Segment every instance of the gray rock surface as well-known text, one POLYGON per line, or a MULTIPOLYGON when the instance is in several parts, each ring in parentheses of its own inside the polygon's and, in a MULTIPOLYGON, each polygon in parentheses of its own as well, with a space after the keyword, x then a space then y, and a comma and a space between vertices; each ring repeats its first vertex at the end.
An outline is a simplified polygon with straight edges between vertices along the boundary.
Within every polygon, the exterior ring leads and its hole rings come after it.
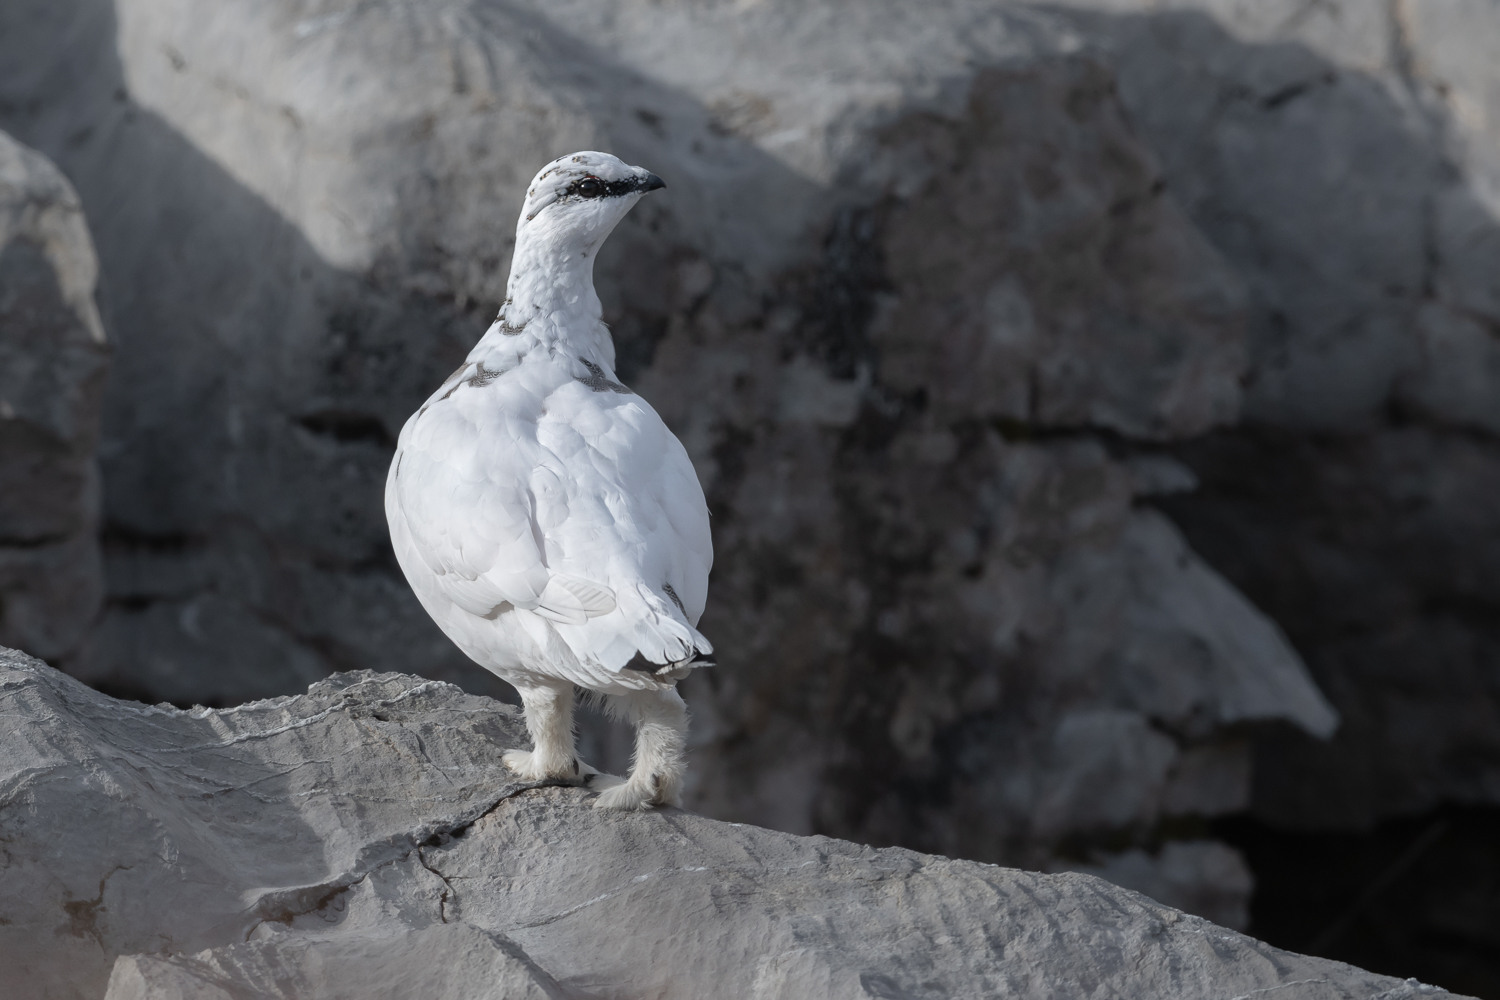
POLYGON ((1206 0, 1168 4, 1103 0, 1071 5, 1066 19, 1117 74, 1119 95, 1139 139, 1158 159, 1168 190, 1247 287, 1250 369, 1245 390, 1243 429, 1219 432, 1176 450, 1203 483, 1199 493, 1166 498, 1162 504, 1201 553, 1285 629, 1344 721, 1333 741, 1317 743, 1285 730, 1258 739, 1254 802, 1257 814, 1280 825, 1355 830, 1447 801, 1500 803, 1500 563, 1497 559, 1500 405, 1500 80, 1500 14, 1493 3, 1429 0, 1395 3, 1206 0))
MULTIPOLYGON (((723 817, 1037 867, 1157 848, 1165 823, 1253 809, 1276 822, 1351 829, 1448 798, 1495 803, 1500 790, 1500 644, 1495 514, 1500 155, 1497 14, 1486 0, 1016 3, 710 4, 228 2, 207 17, 185 0, 15 0, 0 10, 0 123, 56 160, 79 187, 101 249, 103 308, 120 344, 103 451, 109 608, 92 644, 66 662, 78 677, 155 697, 222 704, 294 691, 339 667, 413 668, 496 693, 427 623, 388 559, 378 496, 393 432, 484 327, 501 297, 518 190, 537 164, 569 148, 604 146, 659 171, 672 186, 617 232, 598 268, 624 378, 654 401, 688 446, 713 503, 718 561, 707 619, 726 669, 695 680, 697 807, 723 817)), ((618 768, 618 735, 597 725, 585 735, 594 755, 618 768)), ((1194 898, 1243 899, 1243 879, 1227 876, 1194 898)))
POLYGON ((1249 921, 1248 903, 1255 879, 1238 852, 1221 843, 1212 841, 1170 841, 1154 854, 1139 848, 1114 853, 1102 852, 1095 858, 1095 864, 1053 863, 1048 870, 1083 872, 1101 877, 1116 885, 1139 892, 1157 901, 1207 918, 1226 926, 1244 927, 1249 921))
MULTIPOLYGON (((1248 358, 1246 285, 1163 188, 1160 164, 1128 121, 1111 72, 1058 17, 964 0, 935 5, 871 4, 840 11, 784 1, 737 9, 709 5, 226 3, 210 17, 177 0, 90 0, 64 13, 38 0, 19 0, 0 14, 0 110, 5 124, 61 159, 96 215, 109 316, 122 341, 104 451, 110 609, 76 676, 180 702, 228 703, 298 690, 335 667, 412 668, 495 692, 428 623, 391 564, 378 500, 393 433, 487 324, 502 295, 517 197, 536 164, 569 149, 603 146, 664 175, 671 195, 630 216, 600 258, 599 283, 619 345, 621 377, 651 399, 689 448, 713 506, 717 562, 707 628, 725 668, 694 683, 696 806, 721 817, 1039 866, 1061 841, 1145 837, 1163 817, 1204 817, 1244 809, 1251 785, 1245 728, 1282 721, 1324 738, 1337 721, 1280 631, 1190 550, 1172 525, 1138 501, 1181 487, 1165 448, 1237 419, 1248 358)), ((594 728, 588 745, 611 766, 611 732, 594 728)))
POLYGON ((108 357, 104 330, 94 302, 97 262, 79 198, 67 180, 45 157, 0 132, 0 642, 55 659, 77 652, 98 615, 105 591, 98 538, 99 480, 94 456, 108 357))
POLYGON ((498 750, 523 738, 517 710, 433 680, 363 671, 319 681, 307 693, 223 710, 180 710, 112 700, 27 656, 0 652, 0 842, 4 843, 0 962, 10 994, 44 998, 195 1000, 286 997, 924 997, 1227 997, 1272 992, 1300 1000, 1404 1000, 1447 992, 1281 951, 1084 874, 1046 875, 719 822, 676 810, 626 815, 596 813, 583 790, 518 786, 498 764, 498 750))

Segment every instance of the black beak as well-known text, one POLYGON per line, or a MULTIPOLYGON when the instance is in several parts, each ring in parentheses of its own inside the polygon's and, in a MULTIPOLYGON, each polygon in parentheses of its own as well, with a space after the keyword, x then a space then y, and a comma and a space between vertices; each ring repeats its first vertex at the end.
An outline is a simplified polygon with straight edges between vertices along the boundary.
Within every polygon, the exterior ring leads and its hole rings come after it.
POLYGON ((660 178, 654 174, 648 173, 646 176, 638 181, 638 190, 644 193, 664 188, 666 187, 665 182, 660 178))

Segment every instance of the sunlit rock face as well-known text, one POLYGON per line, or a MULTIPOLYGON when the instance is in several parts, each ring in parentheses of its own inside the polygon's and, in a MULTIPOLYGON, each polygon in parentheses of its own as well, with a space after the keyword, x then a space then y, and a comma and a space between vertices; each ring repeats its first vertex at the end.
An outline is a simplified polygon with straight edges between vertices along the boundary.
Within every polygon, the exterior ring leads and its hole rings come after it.
MULTIPOLYGON (((713 508, 717 564, 704 623, 724 666, 685 685, 695 715, 692 802, 713 815, 996 861, 1126 871, 1159 888, 1218 875, 1182 896, 1243 913, 1243 870, 1166 851, 1163 840, 1248 807, 1285 816, 1314 801, 1333 825, 1443 795, 1455 733, 1416 723, 1393 745, 1371 709, 1399 689, 1437 707, 1449 696, 1405 657, 1440 632, 1471 654, 1475 718, 1493 709, 1494 630, 1435 601, 1454 578, 1486 609, 1486 556, 1442 516, 1424 519, 1397 499, 1369 516, 1370 537, 1433 537, 1344 571, 1361 542, 1311 515, 1340 490, 1389 485, 1357 441, 1387 442, 1401 420, 1471 458, 1433 504, 1467 503, 1494 463, 1488 285, 1496 148, 1484 51, 1485 11, 1402 4, 1404 23, 1338 3, 1302 16, 1278 4, 1144 11, 1142 4, 743 5, 364 5, 96 0, 68 9, 21 1, 0 12, 0 124, 56 159, 79 189, 100 249, 103 314, 119 341, 101 451, 109 608, 70 671, 89 682, 182 702, 220 704, 297 691, 336 668, 411 669, 497 693, 427 622, 391 561, 378 499, 395 429, 458 361, 499 307, 523 184, 540 163, 573 148, 606 148, 663 176, 669 187, 622 223, 596 268, 623 380, 650 399, 689 448, 713 508), (1353 479, 1300 474, 1264 431, 1329 448, 1353 479), (1432 560, 1388 617, 1374 591, 1428 551, 1451 552, 1456 577, 1432 560), (1364 801, 1324 794, 1354 762, 1369 771, 1364 801), (1368 613, 1367 641, 1347 647, 1331 622, 1368 613), (1307 616, 1302 593, 1334 614, 1307 616)), ((1493 787, 1495 749, 1486 735, 1463 743, 1473 789, 1493 787)), ((592 722, 583 742, 603 765, 620 767, 619 734, 592 722)))

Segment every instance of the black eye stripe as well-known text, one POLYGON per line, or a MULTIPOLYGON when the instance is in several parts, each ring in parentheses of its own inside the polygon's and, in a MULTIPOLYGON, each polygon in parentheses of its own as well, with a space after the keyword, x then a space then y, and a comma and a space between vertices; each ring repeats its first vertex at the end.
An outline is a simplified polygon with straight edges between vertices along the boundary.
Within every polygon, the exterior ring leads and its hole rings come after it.
POLYGON ((643 181, 635 177, 617 181, 604 181, 598 177, 588 176, 574 181, 563 192, 564 197, 592 198, 621 196, 641 189, 643 181), (598 188, 597 193, 586 192, 583 187, 591 182, 598 188))

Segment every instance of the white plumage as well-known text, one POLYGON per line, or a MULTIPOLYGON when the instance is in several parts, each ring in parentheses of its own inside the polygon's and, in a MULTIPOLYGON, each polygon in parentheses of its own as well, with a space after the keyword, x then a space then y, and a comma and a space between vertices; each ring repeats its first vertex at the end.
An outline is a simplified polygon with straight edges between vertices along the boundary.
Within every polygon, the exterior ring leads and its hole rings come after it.
POLYGON ((637 808, 678 802, 687 711, 674 685, 694 667, 707 664, 713 647, 695 628, 705 604, 712 555, 706 501, 685 449, 647 402, 618 382, 613 371, 614 349, 591 278, 595 252, 642 194, 665 185, 653 175, 604 153, 584 152, 557 159, 534 178, 519 220, 506 304, 465 362, 404 425, 387 482, 386 509, 396 556, 427 612, 467 655, 520 690, 535 749, 505 753, 505 763, 526 778, 586 781, 601 790, 598 807, 637 808), (596 774, 576 758, 572 725, 573 686, 605 695, 608 707, 637 726, 636 759, 628 781, 596 774))

